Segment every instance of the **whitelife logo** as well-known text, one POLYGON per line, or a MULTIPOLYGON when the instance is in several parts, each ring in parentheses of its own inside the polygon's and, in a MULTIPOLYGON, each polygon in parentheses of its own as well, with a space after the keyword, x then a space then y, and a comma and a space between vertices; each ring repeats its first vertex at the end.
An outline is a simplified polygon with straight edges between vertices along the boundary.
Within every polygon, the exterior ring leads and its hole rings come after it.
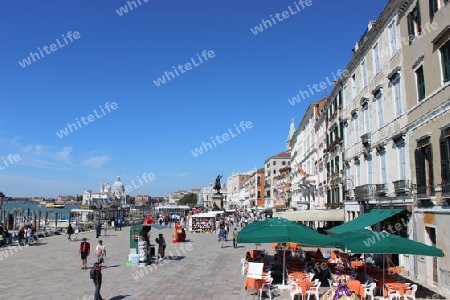
POLYGON ((277 24, 275 18, 280 22, 298 13, 302 10, 303 10, 312 5, 312 0, 308 0, 304 1, 303 0, 299 0, 298 3, 294 2, 295 7, 296 11, 291 8, 291 6, 288 6, 289 11, 284 11, 280 14, 281 13, 276 13, 274 19, 273 15, 270 15, 272 22, 270 20, 266 20, 262 19, 260 24, 250 29, 253 34, 256 35, 263 32, 264 30, 277 24))
MULTIPOLYGON (((241 131, 236 124, 234 124, 237 134, 234 134, 230 127, 228 130, 228 133, 223 133, 221 136, 217 135, 214 137, 216 138, 210 137, 212 143, 213 143, 214 147, 217 147, 216 140, 218 144, 223 144, 223 143, 231 138, 238 136, 241 132, 241 131)), ((203 142, 201 146, 193 151, 190 151, 191 153, 195 158, 200 155, 203 154, 203 151, 207 152, 207 151, 212 149, 213 147, 210 142, 203 142)), ((245 124, 242 120, 239 125, 243 132, 253 127, 253 124, 249 121, 245 122, 245 124)))
MULTIPOLYGON (((176 68, 175 66, 172 67, 177 77, 180 75, 177 70, 178 69, 181 73, 185 73, 190 70, 192 69, 192 65, 195 67, 199 66, 199 65, 203 64, 203 60, 197 52, 197 58, 200 63, 196 63, 196 62, 193 57, 191 60, 192 64, 188 62, 183 65, 179 64, 176 68)), ((163 76, 153 81, 156 86, 158 87, 161 85, 166 83, 166 77, 168 81, 175 78, 175 77, 174 73, 170 71, 168 72, 166 71, 163 76), (171 76, 172 78, 169 77, 171 76)), ((205 61, 208 61, 208 57, 210 58, 214 58, 215 54, 213 50, 208 50, 210 51, 203 50, 202 54, 201 55, 205 61)))
POLYGON ((90 114, 86 117, 82 116, 80 119, 76 118, 75 117, 76 124, 74 123, 67 123, 67 126, 63 129, 62 129, 58 132, 56 132, 56 135, 61 139, 66 136, 82 127, 82 124, 87 125, 102 117, 106 115, 105 108, 108 113, 112 111, 117 109, 118 107, 117 103, 115 102, 109 103, 111 102, 107 102, 103 105, 105 106, 100 105, 101 113, 103 114, 99 114, 96 109, 93 110, 94 114, 90 114))
POLYGON ((57 44, 51 44, 49 47, 45 44, 42 50, 40 47, 38 47, 39 53, 35 53, 31 52, 29 56, 21 61, 18 62, 21 67, 24 68, 32 63, 31 59, 34 62, 36 62, 36 57, 38 61, 39 60, 44 57, 44 55, 43 50, 44 50, 46 54, 50 54, 64 47, 70 43, 66 40, 69 39, 71 43, 72 42, 77 39, 81 37, 79 32, 77 31, 74 32, 70 31, 67 34, 67 39, 63 34, 62 36, 65 43, 66 44, 62 44, 60 41, 58 37, 56 40, 57 44), (59 47, 56 46, 58 45, 59 47))
POLYGON ((0 163, 0 171, 5 169, 11 165, 12 165, 16 162, 20 161, 21 159, 20 155, 18 154, 8 154, 7 158, 5 160, 5 157, 2 157, 3 163, 4 164, 0 163))

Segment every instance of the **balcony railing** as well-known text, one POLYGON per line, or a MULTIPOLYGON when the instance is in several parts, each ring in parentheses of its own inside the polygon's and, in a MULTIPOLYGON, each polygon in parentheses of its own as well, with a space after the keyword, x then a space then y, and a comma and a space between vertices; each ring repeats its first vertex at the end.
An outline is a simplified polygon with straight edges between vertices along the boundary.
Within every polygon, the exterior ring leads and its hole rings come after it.
POLYGON ((409 185, 409 181, 407 180, 396 180, 398 181, 393 181, 395 193, 408 193, 410 189, 409 185))
POLYGON ((385 196, 388 192, 388 185, 386 184, 376 184, 376 192, 377 196, 385 196))
POLYGON ((376 185, 374 184, 365 184, 367 185, 363 185, 355 187, 355 200, 358 201, 365 201, 373 199, 377 198, 376 197, 376 185))
POLYGON ((450 182, 443 182, 442 185, 442 189, 441 196, 444 198, 450 198, 450 182))
POLYGON ((361 140, 363 145, 370 145, 371 143, 371 133, 367 133, 361 136, 361 140))
POLYGON ((435 196, 435 191, 433 186, 417 186, 417 198, 418 200, 423 199, 428 199, 431 197, 435 196))

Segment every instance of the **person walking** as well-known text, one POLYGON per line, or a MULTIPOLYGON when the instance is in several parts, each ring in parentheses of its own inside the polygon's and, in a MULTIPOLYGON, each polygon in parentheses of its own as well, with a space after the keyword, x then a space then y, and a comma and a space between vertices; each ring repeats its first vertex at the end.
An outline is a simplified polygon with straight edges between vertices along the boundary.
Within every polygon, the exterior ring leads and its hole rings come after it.
POLYGON ((100 221, 96 221, 98 222, 95 224, 96 235, 96 238, 99 238, 101 234, 101 228, 102 230, 101 226, 100 221))
POLYGON ((99 263, 94 263, 93 270, 93 276, 90 277, 92 277, 95 288, 94 295, 94 300, 103 300, 103 299, 100 293, 102 283, 102 279, 101 266, 99 263))
POLYGON ((74 230, 71 224, 72 223, 69 223, 67 231, 68 237, 68 241, 72 241, 71 239, 71 235, 74 233, 74 230))
POLYGON ((120 232, 122 230, 123 222, 122 218, 119 218, 118 221, 118 225, 120 232))
POLYGON ((80 226, 77 224, 76 223, 74 230, 75 236, 74 241, 78 241, 78 235, 80 231, 80 226))
POLYGON ((109 225, 107 221, 106 220, 103 224, 102 229, 103 227, 104 232, 104 236, 108 235, 107 234, 107 230, 109 229, 109 225))
POLYGON ((91 243, 87 242, 87 238, 83 238, 81 244, 80 242, 79 252, 82 262, 82 269, 87 269, 87 257, 89 256, 90 252, 90 244, 91 243))
POLYGON ((236 248, 237 248, 237 240, 238 232, 236 227, 234 227, 233 234, 233 247, 236 248))
POLYGON ((159 260, 163 260, 165 255, 166 244, 165 240, 163 236, 164 235, 160 233, 158 238, 155 239, 155 240, 158 245, 158 250, 159 260))
POLYGON ((103 263, 106 256, 106 248, 104 244, 103 246, 103 241, 99 239, 98 244, 96 247, 96 253, 97 261, 100 265, 101 264, 103 263))

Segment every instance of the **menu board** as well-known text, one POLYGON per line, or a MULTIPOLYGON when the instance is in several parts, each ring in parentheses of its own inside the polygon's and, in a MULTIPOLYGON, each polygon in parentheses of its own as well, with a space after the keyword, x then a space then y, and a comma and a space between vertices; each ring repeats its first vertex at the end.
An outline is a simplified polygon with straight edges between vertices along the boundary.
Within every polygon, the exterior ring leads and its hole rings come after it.
POLYGON ((247 264, 249 264, 247 273, 247 277, 249 278, 260 279, 262 278, 263 268, 264 264, 262 263, 254 263, 250 262, 247 264))

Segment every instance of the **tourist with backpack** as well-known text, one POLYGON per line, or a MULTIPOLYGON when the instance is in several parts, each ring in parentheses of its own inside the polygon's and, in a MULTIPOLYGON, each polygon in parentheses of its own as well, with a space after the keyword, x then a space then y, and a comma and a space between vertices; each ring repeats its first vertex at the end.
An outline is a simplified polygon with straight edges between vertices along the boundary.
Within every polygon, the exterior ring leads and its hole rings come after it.
POLYGON ((94 263, 94 265, 90 272, 90 277, 93 281, 95 287, 94 296, 94 300, 103 300, 102 296, 101 296, 100 292, 102 281, 101 265, 98 263, 94 263))
POLYGON ((90 244, 91 243, 87 242, 87 238, 83 238, 79 248, 79 253, 81 257, 82 263, 82 269, 87 269, 87 257, 89 256, 90 252, 90 244))

